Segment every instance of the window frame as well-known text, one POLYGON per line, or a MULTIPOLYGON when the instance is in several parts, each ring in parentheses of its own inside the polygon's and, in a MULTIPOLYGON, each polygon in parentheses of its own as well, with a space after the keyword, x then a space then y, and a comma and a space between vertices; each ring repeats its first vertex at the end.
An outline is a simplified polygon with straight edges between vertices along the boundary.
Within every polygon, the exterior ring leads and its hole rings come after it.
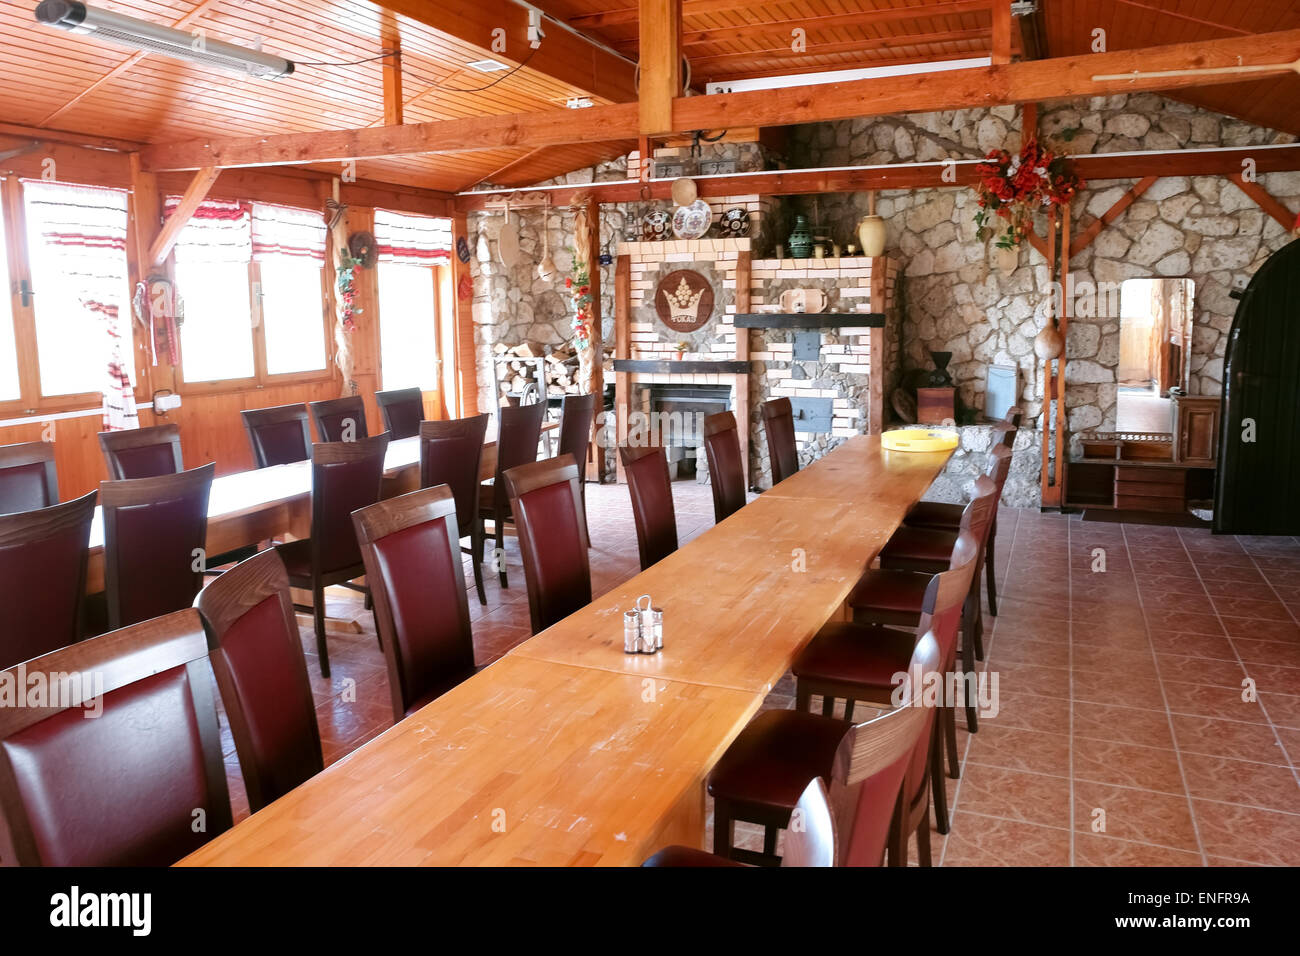
MULTIPOLYGON (((32 288, 32 276, 21 178, 17 174, 0 177, 0 228, 4 229, 13 329, 17 357, 20 395, 18 399, 0 400, 0 419, 38 418, 44 414, 57 414, 98 409, 102 406, 103 392, 99 389, 47 397, 41 391, 36 325, 36 307, 41 290, 32 288), (31 291, 24 305, 19 290, 23 281, 31 291)), ((132 360, 135 372, 135 396, 138 404, 149 402, 146 385, 151 380, 147 370, 147 349, 139 323, 131 311, 132 335, 132 360)), ((126 258, 129 275, 124 293, 126 307, 130 312, 133 289, 130 282, 134 264, 131 252, 134 240, 134 226, 128 201, 126 258)), ((97 184, 67 182, 68 185, 93 186, 97 184)))

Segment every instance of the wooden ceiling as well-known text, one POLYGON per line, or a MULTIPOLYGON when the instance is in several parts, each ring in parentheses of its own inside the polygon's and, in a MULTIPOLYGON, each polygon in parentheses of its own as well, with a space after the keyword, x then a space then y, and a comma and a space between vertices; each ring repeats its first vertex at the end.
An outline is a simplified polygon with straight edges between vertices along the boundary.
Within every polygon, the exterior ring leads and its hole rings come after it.
MULTIPOLYGON (((91 0, 95 6, 246 45, 256 44, 300 63, 297 73, 278 80, 258 80, 158 56, 143 56, 96 40, 42 27, 31 16, 37 0, 0 0, 0 116, 4 122, 146 143, 174 142, 211 136, 315 131, 384 125, 383 61, 359 63, 401 43, 404 119, 413 122, 555 109, 571 97, 586 96, 598 104, 632 100, 630 63, 639 56, 636 0, 534 0, 535 4, 594 43, 549 22, 541 51, 530 60, 524 6, 505 0, 91 0), (520 68, 511 73, 480 73, 465 65, 487 55, 520 68), (508 29, 506 52, 491 52, 490 29, 497 21, 508 29)), ((683 0, 684 44, 696 90, 713 81, 982 56, 991 52, 988 0, 683 0), (806 51, 791 50, 794 29, 805 30, 806 51)), ((1036 16, 1014 19, 1011 48, 1018 57, 1065 56, 1089 52, 1095 28, 1105 29, 1108 49, 1119 50, 1300 27, 1300 0, 1039 0, 1036 16)), ((532 149, 525 146, 432 156, 406 156, 362 161, 356 171, 362 178, 457 192, 484 181, 506 186, 531 184, 619 155, 635 145, 623 141, 532 149)), ((1290 76, 1249 83, 1202 88, 1183 95, 1201 106, 1300 135, 1300 77, 1290 76)))

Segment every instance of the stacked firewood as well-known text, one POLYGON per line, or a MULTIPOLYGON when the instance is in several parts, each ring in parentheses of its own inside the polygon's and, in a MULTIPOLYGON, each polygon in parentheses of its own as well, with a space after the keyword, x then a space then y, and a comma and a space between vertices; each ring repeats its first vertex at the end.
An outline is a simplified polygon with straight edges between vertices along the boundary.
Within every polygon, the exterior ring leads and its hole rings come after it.
MULTIPOLYGON (((519 395, 531 383, 535 382, 536 359, 542 358, 548 398, 582 393, 582 384, 579 380, 580 360, 572 345, 561 345, 548 349, 536 343, 527 342, 511 347, 499 342, 492 348, 498 360, 498 378, 503 393, 519 395)), ((606 349, 605 371, 612 373, 612 349, 606 349)))

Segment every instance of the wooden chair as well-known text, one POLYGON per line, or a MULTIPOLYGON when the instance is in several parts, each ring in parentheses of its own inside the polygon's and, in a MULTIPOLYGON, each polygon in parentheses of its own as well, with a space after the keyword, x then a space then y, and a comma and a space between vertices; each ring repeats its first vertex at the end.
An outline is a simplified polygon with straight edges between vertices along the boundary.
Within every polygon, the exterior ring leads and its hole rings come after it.
POLYGON ((308 460, 310 456, 311 440, 307 406, 301 403, 266 408, 243 410, 241 414, 252 451, 256 469, 308 460))
POLYGON ((190 607, 201 586, 206 561, 201 556, 205 547, 209 493, 216 465, 211 463, 175 475, 101 482, 99 494, 104 524, 104 559, 108 628, 116 629, 190 607))
POLYGON ((310 538, 274 545, 285 564, 291 586, 312 591, 312 606, 294 606, 312 613, 322 677, 330 677, 326 639, 324 588, 337 584, 368 594, 368 588, 351 583, 366 573, 351 520, 352 512, 378 501, 389 435, 385 433, 378 436, 351 441, 314 444, 312 450, 312 505, 310 538))
POLYGON ((184 470, 179 429, 175 423, 127 430, 100 432, 98 436, 110 480, 139 479, 179 473, 184 470))
POLYGON ((503 476, 517 525, 527 584, 532 630, 536 634, 589 603, 592 597, 584 518, 579 490, 580 480, 577 464, 559 457, 510 468, 503 476))
MULTIPOLYGON (((585 516, 586 512, 585 489, 585 478, 597 397, 594 393, 581 395, 566 395, 561 402, 558 445, 557 455, 561 458, 567 454, 571 456, 579 468, 580 478, 580 488, 585 516)), ((598 453, 603 453, 603 449, 598 448, 598 453)), ((591 547, 589 538, 586 546, 591 547)))
POLYGON ((379 502, 354 512, 353 521, 374 600, 376 621, 384 651, 395 722, 416 711, 475 673, 475 657, 459 543, 458 506, 451 489, 443 484, 379 502))
MULTIPOLYGON (((867 701, 879 705, 889 705, 894 688, 892 676, 906 667, 916 636, 932 631, 938 640, 941 670, 946 676, 956 674, 957 634, 960 621, 967 617, 971 601, 977 599, 979 543, 974 533, 964 529, 954 545, 948 570, 929 577, 915 628, 915 635, 876 623, 838 622, 827 623, 797 657, 792 669, 796 677, 796 708, 809 711, 812 696, 822 696, 822 715, 831 715, 837 698, 845 699, 845 719, 852 719, 855 701, 867 701)), ((937 823, 940 832, 948 833, 948 818, 943 780, 943 750, 946 737, 951 777, 959 776, 954 701, 946 699, 941 705, 933 749, 928 753, 937 823)), ((963 664, 962 678, 973 679, 975 671, 963 664)), ((969 697, 965 703, 968 715, 974 711, 975 704, 969 697)), ((913 791, 911 807, 915 816, 917 791, 913 791)), ((918 763, 918 773, 925 764, 918 763)))
POLYGON ((82 636, 82 616, 86 583, 87 549, 98 493, 92 492, 80 498, 36 510, 0 516, 0 606, 3 610, 3 624, 0 628, 0 667, 8 667, 78 642, 82 636))
POLYGON ((744 466, 741 456, 736 420, 732 412, 723 412, 705 417, 703 424, 703 437, 715 512, 715 523, 719 523, 744 506, 746 502, 744 466))
POLYGON ((760 407, 769 454, 773 485, 781 482, 799 470, 799 463, 791 399, 783 397, 763 402, 760 407))
POLYGON ((678 544, 674 505, 666 451, 659 445, 621 446, 619 451, 629 490, 637 536, 641 568, 644 570, 677 550, 678 544))
POLYGON ((495 549, 494 555, 501 587, 508 587, 504 550, 504 529, 506 523, 513 520, 510 498, 502 478, 505 471, 537 460, 541 428, 546 409, 544 402, 525 405, 509 405, 498 408, 497 464, 493 481, 483 486, 480 493, 480 520, 492 520, 494 525, 495 549))
POLYGON ((456 502, 456 529, 462 535, 470 535, 470 548, 461 550, 471 556, 475 583, 480 603, 486 605, 482 566, 484 558, 484 527, 480 515, 481 486, 479 481, 485 437, 490 416, 486 413, 462 419, 421 422, 419 426, 421 489, 446 484, 450 489, 456 502))
POLYGON ((194 602, 203 619, 213 671, 230 726, 247 792, 251 812, 256 812, 323 770, 322 748, 311 688, 284 564, 274 549, 266 550, 235 566, 207 585, 194 602))
POLYGON ((830 803, 839 831, 837 854, 844 865, 879 865, 887 850, 892 864, 905 865, 902 812, 903 794, 929 787, 924 761, 934 729, 934 709, 923 699, 925 676, 933 674, 942 660, 938 638, 927 632, 918 639, 907 634, 911 647, 899 670, 907 676, 900 686, 897 709, 856 726, 850 722, 799 710, 771 710, 760 714, 735 739, 709 774, 706 787, 714 799, 714 853, 731 859, 769 866, 783 862, 776 854, 778 830, 789 827, 793 810, 808 780, 819 777, 830 782, 830 803), (761 853, 734 847, 734 822, 739 819, 764 826, 764 849, 761 853), (916 751, 922 754, 918 780, 916 751))
POLYGON ((0 446, 0 514, 8 514, 48 507, 59 503, 59 495, 53 442, 36 441, 0 446))
MULTIPOLYGON (((93 675, 97 680, 82 697, 95 695, 90 705, 72 700, 0 709, 0 859, 23 866, 168 866, 230 828, 232 818, 203 628, 197 611, 188 608, 49 653, 27 664, 27 672, 93 675), (97 720, 84 718, 102 708, 97 720)), ((6 680, 18 677, 11 668, 6 680)))
MULTIPOLYGON (((808 783, 793 812, 801 818, 802 826, 792 829, 787 837, 780 865, 787 867, 832 867, 836 865, 836 827, 832 816, 826 787, 819 776, 808 783)), ((738 867, 744 864, 691 846, 673 845, 660 850, 642 863, 641 867, 738 867)))
POLYGON ((335 399, 310 402, 309 407, 319 441, 323 443, 332 443, 356 441, 369 437, 363 400, 359 394, 335 399))
POLYGON ((419 387, 375 392, 375 398, 383 419, 384 426, 394 440, 412 437, 419 434, 421 424, 424 420, 423 392, 419 387))

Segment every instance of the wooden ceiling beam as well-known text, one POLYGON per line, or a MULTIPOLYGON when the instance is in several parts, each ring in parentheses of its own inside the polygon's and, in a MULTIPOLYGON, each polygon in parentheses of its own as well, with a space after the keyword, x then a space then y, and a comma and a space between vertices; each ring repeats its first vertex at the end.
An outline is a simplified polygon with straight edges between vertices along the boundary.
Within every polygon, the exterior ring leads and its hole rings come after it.
MULTIPOLYGON (((483 50, 484 56, 517 65, 527 60, 526 70, 536 71, 591 95, 616 103, 635 100, 635 64, 557 21, 543 27, 544 36, 535 51, 528 44, 529 11, 527 7, 511 0, 475 0, 471 4, 453 0, 372 0, 377 6, 414 21, 445 35, 483 50), (492 50, 494 33, 499 27, 506 30, 507 51, 492 50)), ((500 74, 485 74, 485 83, 497 78, 500 74)))
MULTIPOLYGON (((1177 76, 1134 75, 1112 80, 1092 79, 1099 75, 1251 65, 1276 66, 1277 75, 1290 74, 1290 63, 1300 57, 1300 29, 1256 35, 924 74, 912 74, 816 85, 677 98, 672 101, 672 121, 661 134, 755 126, 778 126, 863 117, 1068 99, 1084 96, 1178 89, 1241 81, 1233 75, 1195 73, 1177 76)), ((153 171, 221 167, 287 165, 410 154, 430 154, 510 147, 533 147, 632 139, 642 132, 638 104, 594 106, 578 115, 563 109, 364 129, 227 137, 149 146, 141 151, 144 169, 153 171)))

